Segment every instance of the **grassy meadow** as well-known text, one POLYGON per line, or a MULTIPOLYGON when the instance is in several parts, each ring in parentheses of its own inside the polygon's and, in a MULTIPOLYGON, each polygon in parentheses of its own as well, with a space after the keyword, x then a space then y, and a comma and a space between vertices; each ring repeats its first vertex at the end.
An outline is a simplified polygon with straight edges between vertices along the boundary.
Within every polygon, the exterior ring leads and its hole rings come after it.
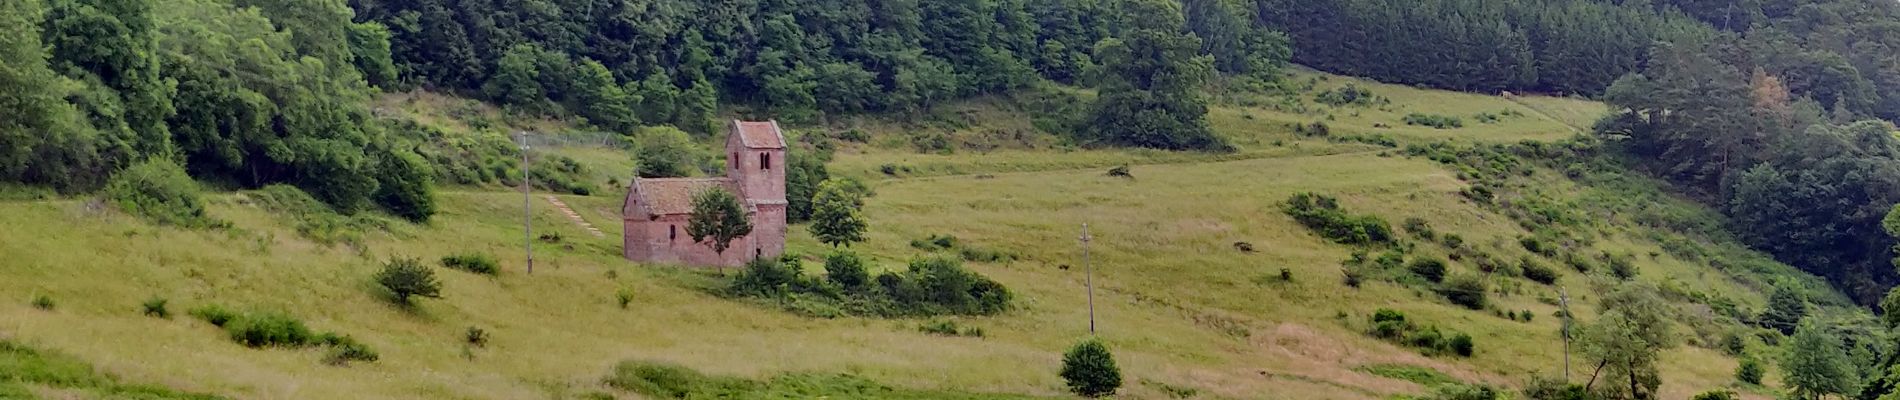
MULTIPOLYGON (((608 237, 592 237, 535 193, 532 217, 536 233, 559 233, 559 242, 534 241, 534 272, 525 271, 521 194, 497 187, 448 187, 438 192, 440 211, 428 225, 393 222, 356 240, 323 245, 306 239, 286 217, 262 210, 246 192, 217 193, 210 214, 233 224, 226 230, 185 230, 154 226, 86 199, 0 202, 0 332, 0 339, 81 362, 114 381, 238 398, 280 399, 381 398, 563 399, 597 395, 639 398, 603 383, 623 360, 669 363, 707 374, 765 381, 842 374, 923 398, 1063 397, 1058 371, 1062 350, 1090 334, 1080 228, 1089 225, 1097 335, 1110 344, 1125 375, 1124 398, 1381 399, 1425 393, 1427 385, 1391 374, 1393 368, 1424 368, 1451 380, 1515 387, 1535 373, 1561 374, 1563 354, 1554 299, 1561 289, 1518 279, 1493 277, 1491 300, 1504 310, 1530 310, 1536 318, 1526 323, 1454 306, 1428 291, 1373 280, 1354 290, 1341 283, 1341 263, 1353 250, 1319 238, 1279 211, 1288 195, 1311 191, 1337 196, 1346 208, 1394 223, 1416 216, 1483 249, 1516 260, 1516 238, 1529 233, 1503 215, 1472 204, 1457 193, 1467 185, 1438 163, 1399 156, 1384 146, 1303 136, 1292 125, 1324 121, 1337 134, 1386 134, 1400 141, 1507 142, 1566 139, 1605 111, 1599 102, 1533 96, 1500 97, 1426 90, 1302 72, 1294 80, 1325 90, 1352 82, 1392 101, 1379 107, 1289 109, 1221 103, 1209 115, 1216 129, 1243 149, 1231 155, 1067 148, 1051 143, 922 154, 906 145, 896 125, 855 122, 878 140, 842 146, 830 166, 834 174, 868 179, 876 193, 863 208, 871 227, 867 242, 855 246, 878 268, 897 268, 923 253, 908 242, 935 234, 956 236, 963 247, 1009 253, 1015 260, 966 264, 1016 293, 1015 309, 997 316, 945 318, 986 332, 981 338, 934 336, 917 331, 923 319, 811 318, 711 293, 721 281, 716 271, 628 263, 619 257, 621 189, 606 184, 632 168, 624 151, 604 148, 549 149, 593 167, 603 189, 592 196, 557 195, 608 237), (318 349, 247 348, 184 311, 207 304, 295 315, 316 330, 350 335, 381 352, 377 362, 330 367, 318 349), (444 295, 410 308, 393 306, 370 278, 385 259, 413 256, 432 266, 440 257, 461 252, 487 252, 502 262, 502 273, 493 277, 437 268, 444 295), (1368 316, 1379 307, 1400 310, 1415 321, 1472 334, 1478 347, 1474 357, 1432 357, 1365 335, 1368 316), (1409 112, 1463 116, 1464 129, 1434 129, 1401 123, 1409 112), (141 301, 167 298, 174 315, 169 320, 140 314, 141 301), (473 326, 493 335, 483 348, 465 344, 463 333, 473 326), (1515 110, 1497 123, 1478 123, 1471 115, 1515 110), (1131 164, 1132 179, 1105 175, 1107 167, 1131 164), (58 302, 50 311, 29 304, 38 295, 58 302), (885 165, 908 167, 908 173, 884 174, 885 165)), ((1677 398, 1730 385, 1735 360, 1714 350, 1682 345, 1664 356, 1664 398, 1677 398)), ((1637 258, 1638 278, 1726 294, 1752 306, 1762 304, 1757 288, 1713 268, 1666 256, 1637 258)), ((1595 248, 1639 254, 1661 251, 1634 227, 1608 218, 1610 232, 1595 248)), ((449 130, 471 126, 428 104, 450 102, 422 95, 385 103, 449 130)), ((1593 278, 1559 266, 1573 309, 1585 320, 1595 316, 1593 278)), ((814 259, 828 250, 799 225, 792 228, 789 249, 814 259)), ((25 380, 13 385, 45 399, 88 390, 25 380)), ((1588 191, 1547 170, 1548 190, 1574 199, 1588 191)), ((981 127, 944 132, 953 137, 984 137, 981 127)), ((1577 359, 1572 372, 1587 375, 1589 366, 1577 359)), ((1474 272, 1473 266, 1452 263, 1453 272, 1474 272)))

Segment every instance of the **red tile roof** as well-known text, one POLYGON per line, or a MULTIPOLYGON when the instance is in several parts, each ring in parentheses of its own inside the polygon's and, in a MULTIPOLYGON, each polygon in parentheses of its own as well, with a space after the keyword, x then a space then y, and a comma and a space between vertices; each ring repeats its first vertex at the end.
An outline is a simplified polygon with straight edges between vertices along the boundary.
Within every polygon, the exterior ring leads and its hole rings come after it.
MULTIPOLYGON (((732 180, 725 178, 635 178, 628 200, 636 200, 648 216, 683 214, 691 214, 693 207, 693 196, 706 189, 720 188, 737 193, 732 180)), ((623 210, 630 216, 637 210, 623 210)))
POLYGON ((776 121, 742 121, 734 120, 735 134, 739 135, 742 144, 748 148, 757 149, 779 149, 786 148, 783 137, 776 121))

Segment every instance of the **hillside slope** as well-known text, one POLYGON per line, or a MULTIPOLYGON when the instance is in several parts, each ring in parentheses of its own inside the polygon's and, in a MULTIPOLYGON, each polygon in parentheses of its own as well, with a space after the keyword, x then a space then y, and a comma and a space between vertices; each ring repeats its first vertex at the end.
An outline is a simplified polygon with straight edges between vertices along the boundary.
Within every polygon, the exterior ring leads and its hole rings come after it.
MULTIPOLYGON (((1354 290, 1342 284, 1340 264, 1354 249, 1318 238, 1279 210, 1294 192, 1336 195, 1346 208, 1394 223, 1415 217, 1506 259, 1518 259, 1517 238, 1532 234, 1496 210, 1473 204, 1458 193, 1467 186, 1451 168, 1374 143, 1503 143, 1567 139, 1605 109, 1600 103, 1543 97, 1506 98, 1423 90, 1302 72, 1312 94, 1351 82, 1391 101, 1363 108, 1218 105, 1210 115, 1217 131, 1243 148, 1233 155, 1066 149, 1054 144, 919 154, 902 139, 920 133, 898 124, 850 121, 880 140, 843 146, 831 166, 834 173, 869 180, 876 192, 863 208, 872 226, 868 241, 856 247, 883 269, 924 254, 907 243, 935 234, 956 236, 965 247, 1010 253, 1013 261, 968 263, 1016 293, 1017 308, 998 316, 953 319, 986 332, 982 338, 932 336, 917 331, 922 320, 802 317, 775 307, 713 295, 723 280, 714 272, 629 263, 619 258, 618 188, 589 196, 557 195, 607 236, 597 239, 551 207, 540 192, 529 200, 536 233, 558 233, 559 242, 535 241, 535 271, 522 265, 522 194, 499 187, 471 186, 443 190, 434 221, 424 226, 386 220, 359 239, 320 245, 299 232, 293 217, 261 208, 257 192, 220 193, 209 211, 233 226, 220 230, 183 230, 152 225, 84 199, 0 202, 0 335, 0 340, 70 356, 120 380, 238 398, 576 398, 594 392, 633 398, 601 383, 616 363, 628 360, 673 363, 711 374, 766 379, 801 372, 845 374, 895 387, 950 391, 944 397, 997 393, 1057 397, 1065 391, 1055 374, 1063 348, 1089 335, 1079 227, 1089 225, 1098 334, 1116 350, 1131 397, 1370 399, 1424 393, 1429 387, 1374 371, 1423 367, 1461 381, 1516 387, 1532 373, 1560 374, 1563 357, 1554 287, 1494 276, 1497 310, 1527 310, 1536 317, 1525 323, 1458 307, 1412 287, 1373 280, 1354 290), (316 330, 348 334, 381 352, 377 362, 330 367, 319 349, 246 348, 183 310, 210 304, 295 315, 316 330), (496 278, 437 268, 445 293, 408 309, 391 306, 370 277, 390 257, 419 257, 425 264, 459 251, 493 254, 503 267, 496 278), (1368 316, 1381 307, 1474 336, 1478 351, 1470 358, 1427 356, 1364 334, 1368 316), (1403 123, 1414 112, 1462 117, 1468 127, 1440 130, 1403 123), (140 315, 139 304, 154 296, 169 299, 176 316, 166 320, 140 315), (474 326, 492 334, 485 348, 464 345, 464 332, 474 326), (1333 132, 1322 138, 1293 129, 1323 120, 1333 132), (1105 176, 1106 167, 1132 163, 1133 179, 1105 176), (37 309, 27 301, 40 295, 58 302, 52 310, 37 309), (1495 124, 1473 121, 1481 112, 1505 115, 1495 124), (1252 243, 1255 253, 1236 250, 1235 242, 1252 243)), ((1760 281, 1671 256, 1625 217, 1605 218, 1592 249, 1635 254, 1636 279, 1726 295, 1752 310, 1762 304, 1760 281)), ((1683 345, 1663 356, 1664 396, 1676 399, 1729 384, 1736 361, 1715 350, 1683 345)), ((1017 126, 1021 114, 980 101, 944 107, 978 123, 939 132, 954 137, 987 135, 986 127, 1017 126)), ((1578 316, 1594 317, 1594 277, 1559 267, 1578 316)), ((550 148, 607 172, 630 166, 610 148, 550 148)), ((1535 176, 1551 194, 1574 201, 1594 192, 1546 169, 1535 176)), ((799 226, 793 226, 791 251, 815 256, 827 250, 799 226)), ((24 381, 26 391, 57 399, 60 385, 24 381)), ((1453 262, 1453 273, 1475 273, 1475 267, 1453 262)))

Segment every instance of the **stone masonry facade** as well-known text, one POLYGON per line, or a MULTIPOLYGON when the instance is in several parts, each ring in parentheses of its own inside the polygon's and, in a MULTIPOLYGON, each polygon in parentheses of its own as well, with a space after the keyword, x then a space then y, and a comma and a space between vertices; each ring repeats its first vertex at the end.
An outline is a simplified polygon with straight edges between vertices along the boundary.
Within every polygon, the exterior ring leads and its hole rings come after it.
POLYGON ((711 178, 634 178, 622 206, 624 229, 624 257, 634 262, 669 263, 696 266, 739 266, 755 258, 776 257, 784 253, 786 232, 785 157, 786 141, 776 121, 735 121, 728 124, 726 177, 711 178), (692 211, 692 199, 695 194, 711 188, 732 191, 746 209, 753 229, 751 234, 734 240, 723 254, 715 253, 708 242, 695 242, 686 231, 692 211))

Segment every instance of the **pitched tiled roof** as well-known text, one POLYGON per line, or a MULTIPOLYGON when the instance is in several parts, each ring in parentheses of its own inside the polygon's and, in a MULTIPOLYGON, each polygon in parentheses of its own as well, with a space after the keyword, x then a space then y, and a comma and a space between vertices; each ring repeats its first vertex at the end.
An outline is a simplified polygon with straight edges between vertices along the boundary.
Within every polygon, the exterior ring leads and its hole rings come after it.
MULTIPOLYGON (((638 204, 643 207, 643 211, 651 216, 681 214, 691 214, 693 207, 693 196, 701 191, 713 188, 722 188, 737 194, 732 180, 725 178, 653 178, 649 179, 637 178, 633 181, 629 200, 635 200, 632 196, 637 196, 638 204)), ((636 210, 624 210, 630 214, 636 210)))
POLYGON ((739 135, 741 141, 747 148, 758 149, 781 149, 786 147, 783 138, 776 121, 742 121, 734 120, 735 134, 739 135))

